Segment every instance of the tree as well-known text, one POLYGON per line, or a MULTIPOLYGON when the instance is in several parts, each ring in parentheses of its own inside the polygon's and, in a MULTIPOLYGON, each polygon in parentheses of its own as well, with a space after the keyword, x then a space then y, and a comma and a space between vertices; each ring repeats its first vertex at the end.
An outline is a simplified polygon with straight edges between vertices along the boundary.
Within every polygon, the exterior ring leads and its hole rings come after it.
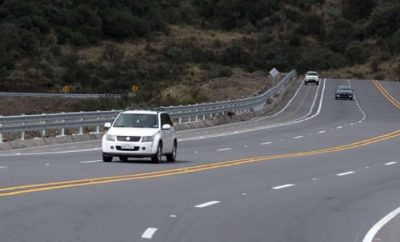
POLYGON ((375 0, 343 0, 343 4, 342 13, 343 17, 350 20, 357 20, 362 19, 368 17, 371 13, 376 4, 375 0))

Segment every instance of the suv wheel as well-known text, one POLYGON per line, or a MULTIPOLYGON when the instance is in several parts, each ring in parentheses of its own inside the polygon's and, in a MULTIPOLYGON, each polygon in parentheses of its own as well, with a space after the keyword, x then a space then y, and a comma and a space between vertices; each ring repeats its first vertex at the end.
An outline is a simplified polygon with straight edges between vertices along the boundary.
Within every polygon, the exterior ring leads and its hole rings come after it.
POLYGON ((168 154, 167 154, 166 158, 167 156, 167 160, 168 162, 172 162, 176 161, 177 147, 177 143, 175 139, 172 151, 172 153, 168 154))
POLYGON ((154 163, 161 163, 162 159, 162 145, 160 142, 157 148, 157 153, 152 156, 151 158, 154 163))
POLYGON ((112 160, 112 156, 107 155, 103 153, 102 158, 104 163, 105 162, 111 162, 112 160))

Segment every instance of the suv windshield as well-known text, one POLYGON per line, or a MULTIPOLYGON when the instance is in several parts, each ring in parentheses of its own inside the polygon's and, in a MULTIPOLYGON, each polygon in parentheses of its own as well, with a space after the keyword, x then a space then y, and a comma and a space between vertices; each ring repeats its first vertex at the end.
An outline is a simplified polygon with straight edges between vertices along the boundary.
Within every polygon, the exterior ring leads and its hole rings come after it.
POLYGON ((158 116, 155 114, 121 114, 117 119, 114 124, 114 127, 127 127, 132 128, 130 127, 137 128, 158 128, 158 116))

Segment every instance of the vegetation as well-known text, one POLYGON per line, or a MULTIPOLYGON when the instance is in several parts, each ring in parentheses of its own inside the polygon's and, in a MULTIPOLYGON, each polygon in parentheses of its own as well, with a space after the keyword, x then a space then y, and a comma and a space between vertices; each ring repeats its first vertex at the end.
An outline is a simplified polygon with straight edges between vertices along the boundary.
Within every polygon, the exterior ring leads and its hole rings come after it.
MULTIPOLYGON (((185 98, 185 102, 208 101, 206 95, 197 95, 198 84, 214 78, 232 77, 238 73, 250 73, 256 71, 266 71, 274 67, 280 70, 295 68, 301 72, 311 69, 330 71, 368 65, 371 70, 381 71, 380 63, 398 60, 400 53, 400 3, 396 0, 268 0, 253 0, 249 1, 235 0, 113 0, 0 0, 0 91, 41 91, 60 92, 65 85, 71 86, 73 92, 116 93, 128 93, 132 84, 140 86, 134 102, 158 105, 162 104, 177 103, 183 100, 161 98, 162 93, 174 86, 194 87, 190 90, 192 98, 185 98)), ((400 79, 399 66, 393 65, 393 75, 381 77, 389 79, 400 79)))

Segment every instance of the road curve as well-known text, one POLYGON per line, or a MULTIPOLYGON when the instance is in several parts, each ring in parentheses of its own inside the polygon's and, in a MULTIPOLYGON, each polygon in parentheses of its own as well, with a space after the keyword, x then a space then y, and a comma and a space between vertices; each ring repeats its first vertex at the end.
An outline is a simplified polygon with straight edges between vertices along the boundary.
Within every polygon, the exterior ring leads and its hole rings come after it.
POLYGON ((260 118, 250 121, 191 131, 180 132, 179 154, 177 163, 153 164, 147 160, 132 160, 107 164, 100 161, 99 141, 4 152, 0 152, 0 234, 3 241, 193 241, 362 241, 373 225, 386 215, 400 206, 399 176, 400 162, 397 148, 400 142, 400 84, 362 80, 326 79, 320 86, 301 85, 289 105, 276 115, 260 118), (334 90, 337 85, 350 83, 355 90, 356 101, 334 100, 334 90))

